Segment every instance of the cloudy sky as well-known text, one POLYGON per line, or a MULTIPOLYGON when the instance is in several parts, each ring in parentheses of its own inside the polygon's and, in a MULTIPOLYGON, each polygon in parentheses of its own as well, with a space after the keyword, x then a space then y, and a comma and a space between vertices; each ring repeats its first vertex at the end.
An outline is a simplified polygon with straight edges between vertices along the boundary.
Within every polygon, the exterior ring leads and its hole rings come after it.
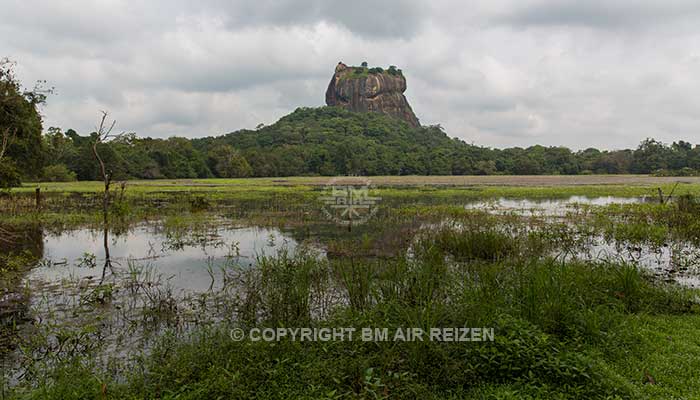
POLYGON ((449 134, 477 144, 495 147, 526 146, 536 144, 610 148, 634 147, 646 136, 669 142, 682 138, 700 144, 700 3, 696 0, 477 0, 378 0, 248 0, 0 0, 0 54, 18 62, 18 74, 28 87, 35 79, 46 79, 57 91, 43 110, 46 126, 71 127, 83 133, 93 129, 100 110, 109 110, 120 128, 144 136, 210 136, 273 122, 300 106, 323 106, 325 89, 337 62, 400 66, 408 79, 408 99, 423 124, 441 124, 449 134))

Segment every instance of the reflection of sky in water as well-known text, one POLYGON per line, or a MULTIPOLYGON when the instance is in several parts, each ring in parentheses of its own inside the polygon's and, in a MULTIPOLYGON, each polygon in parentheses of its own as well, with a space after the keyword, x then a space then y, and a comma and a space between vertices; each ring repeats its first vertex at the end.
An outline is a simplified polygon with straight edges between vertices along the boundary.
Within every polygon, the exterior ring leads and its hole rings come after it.
POLYGON ((522 199, 514 199, 500 198, 496 200, 481 200, 469 203, 464 206, 468 209, 473 209, 496 213, 507 213, 512 212, 523 215, 563 215, 568 211, 576 204, 600 206, 604 206, 612 204, 632 204, 645 202, 647 198, 631 198, 608 196, 600 197, 572 196, 567 199, 544 199, 540 200, 522 199))
POLYGON ((694 276, 681 276, 674 278, 676 282, 683 286, 694 288, 700 288, 700 277, 694 276))
MULTIPOLYGON (((221 284, 221 268, 227 261, 227 256, 233 256, 228 262, 232 261, 240 265, 251 265, 259 255, 274 255, 283 248, 294 251, 298 243, 275 229, 250 228, 227 229, 213 229, 203 233, 201 244, 196 235, 185 237, 180 246, 173 247, 174 242, 151 228, 140 227, 118 236, 110 235, 109 248, 113 266, 118 275, 128 272, 129 263, 149 269, 174 288, 200 292, 208 289, 213 282, 207 266, 211 266, 215 276, 214 289, 221 284), (237 253, 235 246, 237 246, 239 257, 235 257, 237 253)), ((44 258, 53 262, 53 264, 42 265, 34 269, 29 276, 30 281, 39 281, 56 283, 64 279, 99 279, 102 273, 105 256, 102 231, 76 230, 53 236, 46 236, 44 240, 44 258), (91 268, 79 265, 85 253, 95 254, 97 267, 91 268)))

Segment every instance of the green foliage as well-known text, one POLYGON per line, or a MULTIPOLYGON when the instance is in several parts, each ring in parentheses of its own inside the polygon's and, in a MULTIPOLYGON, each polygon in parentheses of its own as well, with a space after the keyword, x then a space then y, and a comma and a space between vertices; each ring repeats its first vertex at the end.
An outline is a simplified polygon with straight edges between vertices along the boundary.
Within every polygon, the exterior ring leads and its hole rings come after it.
POLYGON ((519 243, 508 234, 494 230, 469 230, 462 232, 457 232, 450 230, 442 230, 431 236, 437 247, 461 261, 467 260, 484 260, 497 261, 515 255, 518 251, 519 243))
POLYGON ((27 178, 36 178, 43 166, 44 158, 42 143, 42 120, 37 108, 45 102, 46 95, 39 85, 32 90, 25 90, 15 75, 14 71, 15 63, 3 58, 0 62, 0 133, 10 132, 14 135, 5 154, 5 158, 9 158, 15 165, 18 171, 27 178))
POLYGON ((215 172, 216 176, 223 178, 242 178, 252 175, 253 171, 247 160, 230 145, 223 145, 221 146, 217 146, 208 151, 208 164, 211 170, 215 172))
POLYGON ((77 177, 75 172, 71 171, 63 164, 57 164, 44 167, 42 175, 42 180, 50 182, 67 182, 76 181, 77 177))
POLYGON ((21 184, 21 178, 19 173, 15 166, 13 162, 7 161, 0 161, 0 189, 5 189, 22 185, 21 184))
MULTIPOLYGON (((190 140, 176 137, 165 139, 138 138, 133 134, 127 134, 114 141, 99 144, 98 149, 114 179, 138 178, 142 179, 183 178, 207 178, 212 176, 205 156, 194 148, 190 140)), ((75 173, 79 180, 95 180, 100 178, 99 167, 92 152, 92 144, 94 140, 94 132, 88 136, 80 136, 74 130, 69 130, 64 133, 58 128, 50 128, 44 136, 44 145, 47 150, 47 159, 51 159, 51 165, 66 165, 69 170, 75 173)))
MULTIPOLYGON (((112 142, 100 144, 100 151, 116 179, 205 178, 214 176, 223 178, 313 175, 489 175, 583 174, 653 173, 668 175, 695 175, 700 168, 700 146, 693 147, 682 141, 668 146, 652 140, 644 141, 638 150, 606 151, 591 149, 575 152, 563 147, 533 146, 527 149, 513 148, 501 150, 475 146, 447 136, 439 125, 414 128, 399 120, 376 113, 354 113, 340 108, 325 107, 321 108, 300 108, 271 125, 254 130, 242 130, 222 136, 188 140, 184 138, 157 139, 139 138, 132 134, 112 142)), ((99 179, 98 167, 91 150, 92 136, 79 136, 73 129, 63 133, 57 128, 50 128, 39 147, 47 150, 39 159, 51 160, 50 165, 63 164, 81 180, 99 179)), ((366 69, 357 67, 358 73, 368 73, 366 69)))
MULTIPOLYGON (((272 124, 256 131, 242 130, 217 138, 195 139, 195 147, 204 150, 228 143, 242 153, 252 168, 252 176, 331 175, 413 175, 555 174, 604 173, 651 173, 654 165, 648 158, 659 158, 658 151, 669 152, 676 158, 675 167, 700 165, 700 147, 690 148, 686 145, 656 146, 650 149, 644 144, 636 151, 625 150, 612 152, 589 149, 575 153, 564 147, 533 146, 527 149, 515 148, 500 150, 470 145, 460 140, 448 138, 440 126, 412 128, 401 121, 376 113, 354 113, 338 108, 325 107, 316 109, 302 108, 272 124)), ((368 73, 366 68, 356 67, 354 74, 368 73)))
POLYGON ((381 67, 375 67, 369 68, 367 62, 362 62, 360 66, 349 66, 350 73, 344 74, 340 77, 341 81, 346 79, 350 79, 367 78, 370 74, 374 75, 386 73, 393 76, 403 76, 402 70, 392 65, 386 71, 381 67))
POLYGON ((210 209, 211 205, 210 201, 206 197, 202 196, 195 196, 189 199, 190 205, 190 212, 196 212, 205 211, 210 209))
MULTIPOLYGON (((260 177, 306 175, 393 175, 592 174, 652 173, 662 176, 690 176, 700 174, 700 147, 681 140, 668 145, 653 139, 645 139, 636 150, 602 151, 592 148, 576 152, 564 147, 546 147, 537 145, 526 148, 493 149, 471 145, 447 136, 439 125, 413 128, 399 120, 375 113, 354 113, 336 108, 324 107, 315 109, 300 108, 271 125, 255 130, 242 130, 222 136, 190 140, 176 137, 165 139, 139 138, 131 134, 109 143, 101 143, 99 149, 114 179, 205 178, 216 176, 228 178, 253 176, 260 177)), ((17 176, 32 179, 41 178, 41 172, 47 172, 47 179, 70 180, 72 171, 78 180, 94 180, 101 177, 91 149, 94 133, 82 137, 70 129, 64 133, 53 127, 42 137, 42 120, 37 108, 45 102, 47 91, 39 85, 31 90, 24 89, 14 74, 14 64, 6 59, 0 62, 0 132, 12 132, 13 136, 4 158, 2 187, 17 185, 17 176), (70 172, 59 170, 62 163, 70 172)), ((366 62, 343 75, 343 79, 364 77, 374 74, 402 75, 402 71, 394 66, 368 68, 366 62)))
MULTIPOLYGON (((466 271, 471 280, 458 279, 460 271, 436 267, 437 253, 419 253, 416 259, 359 264, 353 271, 343 271, 302 253, 263 258, 256 269, 244 268, 241 316, 241 326, 300 327, 390 327, 431 327, 486 326, 495 328, 494 342, 455 343, 434 341, 399 342, 361 341, 300 342, 283 339, 275 342, 232 341, 228 325, 201 328, 182 340, 166 334, 127 379, 119 383, 90 370, 90 362, 67 362, 50 371, 39 392, 51 398, 83 398, 104 393, 104 398, 246 398, 259 395, 268 398, 407 398, 445 398, 459 393, 458 398, 478 398, 482 388, 505 385, 515 398, 639 398, 639 388, 605 365, 619 351, 623 354, 645 354, 648 349, 636 346, 637 332, 619 333, 630 312, 646 312, 646 308, 629 309, 616 291, 623 286, 640 307, 677 301, 674 294, 632 274, 621 279, 616 266, 576 263, 531 262, 511 267, 501 264, 471 264, 466 271), (329 277, 329 267, 351 285, 355 294, 347 310, 340 310, 327 320, 317 321, 311 318, 312 300, 329 277), (428 282, 435 277, 430 290, 411 291, 413 286, 428 282)), ((111 290, 104 288, 95 301, 108 298, 111 290)))
POLYGON ((354 113, 339 108, 325 107, 317 109, 299 109, 274 124, 255 131, 240 131, 217 138, 195 139, 195 146, 204 150, 213 149, 228 144, 242 153, 250 165, 254 176, 333 175, 391 175, 451 173, 450 161, 440 162, 456 150, 455 142, 435 128, 412 128, 403 122, 383 115, 354 113))
POLYGON ((687 194, 685 194, 678 197, 675 204, 679 212, 687 214, 693 214, 700 215, 700 202, 697 197, 687 194))

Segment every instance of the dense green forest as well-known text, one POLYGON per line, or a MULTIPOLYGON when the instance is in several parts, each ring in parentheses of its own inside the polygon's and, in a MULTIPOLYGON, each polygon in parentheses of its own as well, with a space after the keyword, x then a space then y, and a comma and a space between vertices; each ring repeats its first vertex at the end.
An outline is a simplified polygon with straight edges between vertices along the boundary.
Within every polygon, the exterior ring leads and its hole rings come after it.
MULTIPOLYGON (((502 150, 476 146, 448 137, 439 126, 412 128, 402 121, 374 113, 355 113, 332 107, 298 109, 272 125, 255 130, 241 130, 221 136, 196 139, 177 138, 161 139, 139 138, 132 133, 100 146, 116 178, 184 178, 319 175, 368 175, 573 174, 599 173, 610 174, 628 173, 695 174, 700 167, 700 147, 681 141, 669 146, 648 138, 636 150, 602 151, 593 148, 576 152, 563 147, 534 146, 527 148, 510 148, 502 150)), ((48 171, 43 177, 53 179, 74 174, 80 180, 98 179, 98 171, 91 152, 92 136, 79 136, 73 129, 64 132, 51 127, 43 137, 48 171)))
MULTIPOLYGON (((383 175, 589 174, 593 173, 612 174, 637 173, 641 174, 696 175, 700 170, 700 146, 681 141, 669 145, 647 138, 634 150, 601 151, 593 148, 574 152, 564 147, 546 147, 538 145, 526 148, 495 149, 473 145, 449 137, 440 126, 412 128, 405 122, 375 113, 353 113, 339 108, 322 107, 318 108, 300 108, 271 125, 254 130, 241 130, 221 136, 192 139, 173 137, 166 139, 141 138, 134 134, 122 135, 96 146, 113 179, 131 179, 292 176, 299 175, 383 175)), ((97 133, 84 133, 52 127, 43 132, 41 117, 37 109, 47 98, 40 90, 25 91, 12 74, 12 64, 5 61, 0 69, 0 133, 2 137, 0 152, 0 186, 10 187, 24 180, 46 180, 55 181, 100 179, 100 173, 91 147, 97 138, 97 133)))

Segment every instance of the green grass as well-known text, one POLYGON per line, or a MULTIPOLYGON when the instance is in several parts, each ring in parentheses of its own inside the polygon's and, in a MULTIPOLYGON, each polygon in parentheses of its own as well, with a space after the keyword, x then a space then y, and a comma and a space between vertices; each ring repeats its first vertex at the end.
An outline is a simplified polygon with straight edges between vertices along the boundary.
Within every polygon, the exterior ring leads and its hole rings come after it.
POLYGON ((635 332, 639 341, 634 352, 629 352, 609 366, 618 371, 630 381, 640 388, 641 396, 652 399, 697 398, 700 392, 700 315, 641 315, 630 315, 625 321, 626 329, 635 332), (652 385, 645 382, 645 372, 652 376, 656 383, 652 385))
MULTIPOLYGON (((360 185, 368 181, 384 194, 392 196, 405 196, 428 195, 442 197, 448 197, 458 195, 473 198, 511 197, 518 198, 557 198, 574 195, 591 196, 615 196, 628 197, 647 196, 658 197, 657 188, 661 187, 665 194, 669 194, 675 188, 674 195, 691 194, 700 195, 700 183, 680 183, 676 188, 676 183, 667 181, 659 181, 641 176, 632 176, 645 183, 621 184, 602 184, 608 176, 588 176, 586 184, 567 184, 557 177, 551 177, 552 184, 539 185, 521 184, 518 176, 499 178, 506 178, 500 183, 480 183, 479 179, 471 183, 470 177, 434 177, 424 177, 339 177, 360 185)), ((241 192, 286 193, 297 193, 318 190, 333 181, 334 177, 285 177, 279 178, 203 179, 143 180, 127 181, 127 194, 138 194, 164 192, 176 192, 237 193, 241 192)), ((45 192, 71 193, 94 193, 103 191, 103 183, 91 181, 56 183, 52 182, 26 183, 21 187, 12 189, 13 192, 28 193, 39 187, 45 192)), ((543 181, 547 181, 549 177, 542 177, 543 181)), ((119 190, 115 183, 113 190, 119 190)))

